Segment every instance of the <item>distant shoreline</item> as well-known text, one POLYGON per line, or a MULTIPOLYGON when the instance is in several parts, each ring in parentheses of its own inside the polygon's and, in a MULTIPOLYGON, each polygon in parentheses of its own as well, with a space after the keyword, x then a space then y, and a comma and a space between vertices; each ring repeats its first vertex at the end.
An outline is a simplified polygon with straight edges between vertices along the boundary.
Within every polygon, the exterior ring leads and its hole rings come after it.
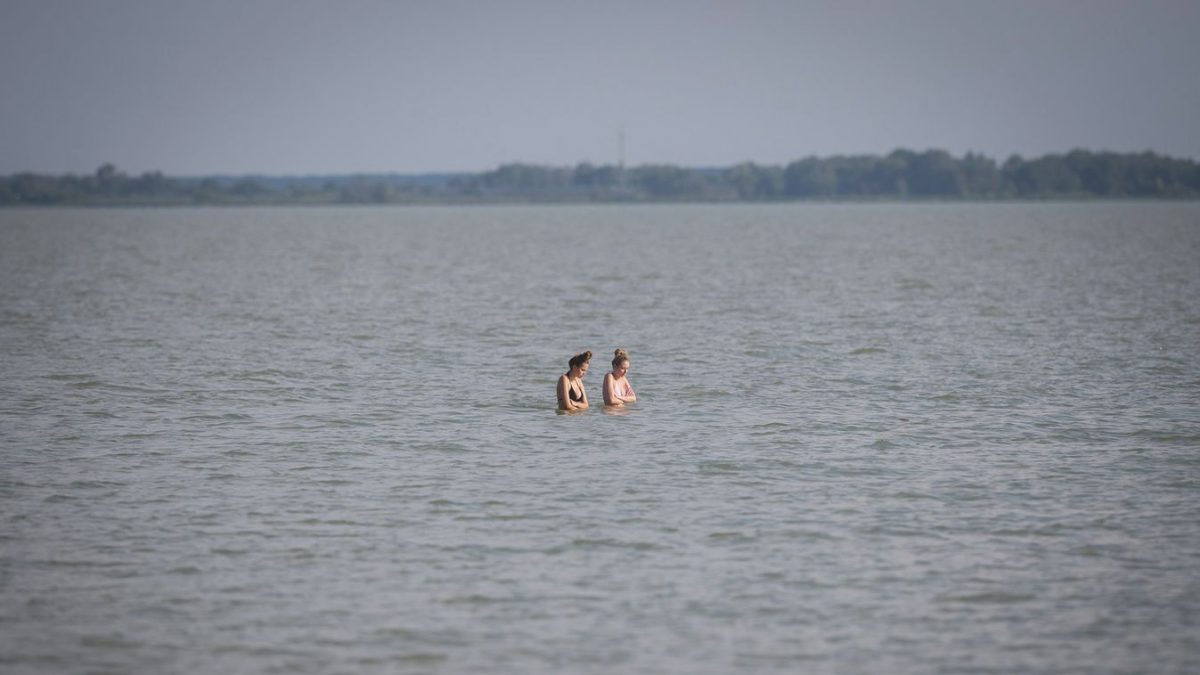
POLYGON ((1045 197, 979 198, 911 198, 894 197, 873 199, 869 198, 819 198, 764 201, 704 200, 575 201, 567 200, 493 200, 481 201, 447 200, 374 202, 332 202, 235 201, 191 202, 187 201, 139 202, 0 203, 0 211, 67 209, 165 209, 225 209, 248 208, 278 209, 361 208, 516 207, 659 206, 708 206, 869 205, 1036 204, 1067 203, 1137 203, 1142 202, 1183 203, 1200 201, 1200 196, 1135 196, 1112 197, 1080 196, 1049 196, 1045 197))
POLYGON ((1026 160, 1014 155, 1002 164, 972 152, 958 158, 938 149, 918 153, 901 149, 886 155, 810 157, 779 166, 744 163, 726 168, 684 168, 662 164, 629 167, 583 163, 571 168, 514 163, 480 173, 376 174, 309 176, 243 176, 169 177, 157 171, 130 177, 108 163, 92 174, 45 175, 28 172, 0 176, 0 206, 72 206, 95 207, 264 206, 413 205, 861 202, 991 202, 1059 200, 1200 199, 1200 162, 1149 153, 1117 153, 1080 150, 1026 160))

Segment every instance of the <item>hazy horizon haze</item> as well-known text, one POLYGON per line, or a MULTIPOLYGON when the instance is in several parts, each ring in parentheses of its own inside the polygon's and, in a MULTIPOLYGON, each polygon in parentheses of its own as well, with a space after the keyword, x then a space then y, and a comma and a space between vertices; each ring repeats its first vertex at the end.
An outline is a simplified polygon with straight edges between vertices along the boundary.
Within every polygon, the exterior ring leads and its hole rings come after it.
POLYGON ((325 2, 267 0, 157 3, 144 0, 7 0, 0 8, 0 172, 89 173, 108 161, 131 174, 158 169, 171 175, 475 172, 516 161, 564 166, 618 162, 618 133, 625 132, 625 163, 723 167, 745 161, 776 165, 811 155, 886 153, 899 147, 1028 157, 1080 148, 1200 158, 1200 77, 1200 3, 1162 0, 1138 4, 1112 1, 1008 2, 612 2, 601 5, 531 1, 508 3, 325 2))

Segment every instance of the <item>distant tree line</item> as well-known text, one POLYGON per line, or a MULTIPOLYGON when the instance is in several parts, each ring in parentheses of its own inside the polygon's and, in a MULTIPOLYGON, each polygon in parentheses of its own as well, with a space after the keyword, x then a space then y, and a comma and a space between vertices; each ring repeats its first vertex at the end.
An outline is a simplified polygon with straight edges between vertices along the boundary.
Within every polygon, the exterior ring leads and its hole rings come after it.
POLYGON ((296 177, 239 177, 173 178, 156 171, 130 177, 107 163, 91 175, 46 175, 24 172, 0 178, 0 205, 346 204, 512 202, 655 201, 752 201, 892 199, 1200 198, 1200 165, 1195 161, 1146 153, 1116 153, 1079 150, 1027 160, 1015 155, 1001 164, 980 154, 968 153, 959 159, 939 149, 922 152, 900 149, 885 156, 872 155, 809 157, 780 166, 745 163, 727 168, 696 169, 665 165, 645 165, 629 168, 583 163, 572 168, 513 163, 479 174, 380 175, 296 177))

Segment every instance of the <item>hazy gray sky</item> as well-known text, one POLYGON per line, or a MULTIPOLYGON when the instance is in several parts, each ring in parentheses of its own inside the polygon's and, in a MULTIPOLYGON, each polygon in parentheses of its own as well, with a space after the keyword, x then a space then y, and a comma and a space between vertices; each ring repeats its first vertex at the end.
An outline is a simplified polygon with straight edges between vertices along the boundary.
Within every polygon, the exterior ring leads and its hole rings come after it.
POLYGON ((627 162, 721 167, 743 161, 780 164, 812 154, 885 153, 897 147, 981 152, 999 160, 1081 148, 1155 152, 1200 159, 1200 0, 982 0, 644 1, 96 0, 0 0, 0 171, 89 172, 108 161, 131 173, 158 169, 170 174, 479 171, 512 161, 562 165, 617 162, 619 129, 625 129, 627 162))

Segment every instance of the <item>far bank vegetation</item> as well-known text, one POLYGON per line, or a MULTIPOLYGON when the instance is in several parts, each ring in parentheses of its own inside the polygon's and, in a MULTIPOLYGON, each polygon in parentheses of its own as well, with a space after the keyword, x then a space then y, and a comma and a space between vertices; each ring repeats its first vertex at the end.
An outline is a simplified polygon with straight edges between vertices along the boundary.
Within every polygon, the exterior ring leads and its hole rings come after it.
POLYGON ((512 163, 483 173, 342 175, 336 176, 242 176, 170 177, 154 171, 131 177, 107 163, 92 174, 47 175, 25 172, 0 177, 0 205, 135 205, 276 204, 283 205, 438 203, 567 202, 756 202, 812 200, 948 200, 1200 198, 1200 163, 1150 153, 1118 153, 1081 150, 1029 159, 1013 156, 1002 163, 973 152, 957 158, 942 150, 915 151, 899 149, 886 155, 807 157, 782 166, 744 163, 724 168, 686 168, 669 165, 614 166, 583 163, 571 168, 512 163))

